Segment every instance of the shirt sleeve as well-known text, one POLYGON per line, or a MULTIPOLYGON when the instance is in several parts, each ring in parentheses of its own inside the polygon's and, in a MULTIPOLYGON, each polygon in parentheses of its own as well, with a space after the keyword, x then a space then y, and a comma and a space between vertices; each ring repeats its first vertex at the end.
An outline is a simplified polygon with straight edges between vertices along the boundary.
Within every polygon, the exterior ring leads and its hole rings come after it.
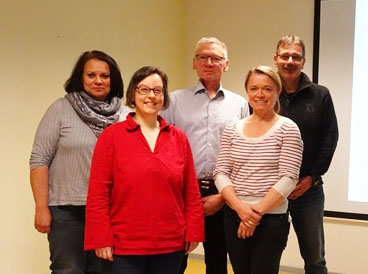
POLYGON ((219 193, 221 194, 222 190, 226 187, 230 185, 232 185, 232 183, 228 175, 222 174, 217 174, 216 178, 215 176, 215 182, 216 188, 217 188, 219 193))
POLYGON ((233 164, 231 158, 231 150, 232 142, 231 137, 235 129, 235 123, 232 123, 225 128, 221 139, 220 150, 216 166, 214 173, 214 178, 216 178, 218 174, 223 174, 228 176, 229 178, 231 173, 233 164))
POLYGON ((298 179, 293 179, 289 177, 285 176, 281 178, 280 179, 272 188, 274 189, 281 195, 282 195, 286 200, 289 195, 295 188, 298 181, 298 179))
POLYGON ((189 142, 185 135, 183 133, 184 152, 185 158, 184 177, 184 200, 185 210, 186 230, 185 241, 190 242, 195 241, 200 242, 204 242, 204 216, 199 187, 195 171, 193 158, 189 142))
POLYGON ((113 144, 111 131, 103 131, 97 142, 92 159, 89 184, 86 207, 85 243, 84 244, 85 250, 89 250, 109 246, 113 246, 113 239, 110 222, 109 206, 111 200, 110 195, 113 184, 113 144))
POLYGON ((286 198, 292 191, 295 187, 299 177, 299 173, 302 160, 303 148, 303 143, 299 129, 295 123, 288 119, 288 121, 283 125, 288 124, 288 126, 283 126, 282 131, 282 138, 279 165, 279 174, 280 180, 272 187, 276 190, 283 196, 286 198))
POLYGON ((321 119, 321 128, 320 135, 319 152, 312 168, 310 175, 318 177, 324 175, 327 171, 329 167, 331 162, 337 145, 338 139, 338 127, 337 120, 332 99, 330 94, 326 87, 326 95, 323 101, 323 115, 321 119))
POLYGON ((51 164, 55 154, 57 150, 60 134, 61 119, 61 115, 63 110, 61 98, 50 106, 44 115, 38 127, 36 132, 32 150, 30 160, 30 169, 33 169, 39 166, 45 166, 49 168, 51 164))

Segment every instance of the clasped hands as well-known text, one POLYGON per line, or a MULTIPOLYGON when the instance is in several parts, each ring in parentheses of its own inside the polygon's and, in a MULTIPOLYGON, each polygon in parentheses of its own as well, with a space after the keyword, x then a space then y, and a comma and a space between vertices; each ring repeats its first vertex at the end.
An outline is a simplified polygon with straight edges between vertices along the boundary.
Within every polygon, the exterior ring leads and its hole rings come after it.
POLYGON ((241 207, 239 207, 236 211, 241 221, 238 229, 237 236, 244 239, 248 238, 252 236, 253 236, 254 232, 262 217, 262 213, 258 206, 245 203, 242 203, 241 207))

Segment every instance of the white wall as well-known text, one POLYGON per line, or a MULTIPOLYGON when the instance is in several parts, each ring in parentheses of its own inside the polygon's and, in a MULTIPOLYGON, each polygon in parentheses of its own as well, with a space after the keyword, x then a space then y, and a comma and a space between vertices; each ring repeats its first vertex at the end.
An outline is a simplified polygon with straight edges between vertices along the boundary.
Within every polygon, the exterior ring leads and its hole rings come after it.
MULTIPOLYGON (((195 84, 197 79, 191 68, 191 60, 196 41, 202 36, 216 36, 226 42, 229 48, 230 70, 224 75, 223 86, 245 96, 243 85, 245 75, 250 67, 261 64, 274 65, 272 60, 277 40, 283 35, 293 33, 299 34, 305 40, 307 48, 307 64, 304 70, 311 76, 312 65, 313 23, 313 0, 280 0, 276 1, 262 0, 255 1, 247 0, 146 0, 112 0, 103 2, 94 0, 86 1, 65 0, 61 1, 37 0, 29 1, 13 0, 2 3, 0 11, 0 75, 2 106, 0 110, 1 123, 0 136, 0 172, 1 176, 0 209, 0 263, 3 273, 21 274, 26 273, 48 273, 48 250, 46 237, 36 232, 33 227, 34 205, 28 178, 28 161, 35 130, 43 114, 52 101, 64 95, 62 85, 70 73, 75 60, 82 51, 99 48, 114 57, 121 67, 126 86, 133 72, 141 66, 150 64, 159 66, 169 74, 169 88, 174 89, 195 84)), ((367 225, 361 222, 326 221, 326 250, 329 269, 334 272, 358 274, 365 273, 363 256, 368 253, 367 225)), ((282 260, 283 265, 300 268, 302 265, 293 233, 282 260)))

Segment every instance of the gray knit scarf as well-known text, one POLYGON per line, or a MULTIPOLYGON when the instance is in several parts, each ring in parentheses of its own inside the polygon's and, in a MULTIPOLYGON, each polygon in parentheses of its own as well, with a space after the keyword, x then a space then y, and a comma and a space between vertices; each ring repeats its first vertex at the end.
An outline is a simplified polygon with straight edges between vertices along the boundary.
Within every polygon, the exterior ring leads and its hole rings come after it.
POLYGON ((94 134, 98 137, 103 130, 108 126, 115 123, 119 120, 120 112, 121 101, 118 97, 114 97, 108 102, 99 101, 95 100, 89 96, 86 92, 82 91, 76 92, 68 93, 65 97, 70 103, 81 119, 90 127, 94 134))

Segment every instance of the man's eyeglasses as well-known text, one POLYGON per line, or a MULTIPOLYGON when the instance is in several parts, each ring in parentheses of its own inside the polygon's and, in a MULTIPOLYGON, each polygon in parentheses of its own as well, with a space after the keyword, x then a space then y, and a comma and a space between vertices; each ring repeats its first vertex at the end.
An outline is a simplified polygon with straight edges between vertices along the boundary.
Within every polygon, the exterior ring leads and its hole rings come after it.
POLYGON ((217 56, 213 56, 201 54, 198 54, 194 56, 198 59, 196 60, 198 60, 204 63, 208 61, 209 58, 213 64, 218 64, 222 62, 222 61, 226 59, 223 57, 217 56))
POLYGON ((291 57, 293 61, 296 62, 300 62, 305 58, 299 55, 293 55, 281 54, 283 55, 278 55, 278 56, 281 60, 286 62, 289 61, 289 60, 291 57))
POLYGON ((149 86, 142 85, 138 87, 136 87, 136 90, 142 95, 148 95, 150 93, 151 89, 155 95, 162 95, 164 91, 164 88, 159 86, 152 88, 147 87, 149 86))

